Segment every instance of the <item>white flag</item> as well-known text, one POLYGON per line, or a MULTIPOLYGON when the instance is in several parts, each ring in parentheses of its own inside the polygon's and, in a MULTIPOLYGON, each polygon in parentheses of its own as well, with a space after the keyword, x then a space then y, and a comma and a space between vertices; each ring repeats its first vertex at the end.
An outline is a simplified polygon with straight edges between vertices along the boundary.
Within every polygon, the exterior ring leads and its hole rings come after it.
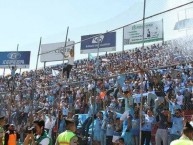
POLYGON ((53 70, 52 68, 52 76, 57 76, 60 72, 57 70, 53 70))

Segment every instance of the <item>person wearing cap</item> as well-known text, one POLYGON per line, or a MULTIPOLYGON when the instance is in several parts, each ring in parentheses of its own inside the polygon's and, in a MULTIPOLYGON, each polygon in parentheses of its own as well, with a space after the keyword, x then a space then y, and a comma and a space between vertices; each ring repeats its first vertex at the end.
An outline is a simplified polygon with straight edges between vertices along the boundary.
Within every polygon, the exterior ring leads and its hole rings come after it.
POLYGON ((3 145, 4 143, 4 131, 3 127, 5 124, 5 116, 0 116, 0 145, 3 145))
POLYGON ((16 145, 17 144, 17 140, 21 137, 19 135, 15 130, 15 126, 12 124, 10 124, 6 133, 5 132, 5 136, 4 145, 16 145))
POLYGON ((74 132, 76 131, 76 126, 74 120, 70 119, 67 119, 65 120, 66 124, 66 128, 67 130, 60 134, 59 135, 57 138, 55 145, 77 145, 78 138, 74 132))
POLYGON ((48 136, 47 132, 44 127, 45 125, 45 124, 44 120, 35 120, 34 123, 34 129, 32 129, 32 130, 26 137, 24 141, 24 145, 27 145, 31 143, 33 145, 37 145, 35 144, 42 145, 52 145, 52 141, 50 137, 48 136), (33 134, 34 132, 35 134, 35 135, 33 134))
POLYGON ((192 142, 193 136, 193 128, 189 123, 188 121, 183 129, 183 132, 181 137, 177 140, 172 141, 170 144, 171 145, 193 145, 193 140, 192 142))

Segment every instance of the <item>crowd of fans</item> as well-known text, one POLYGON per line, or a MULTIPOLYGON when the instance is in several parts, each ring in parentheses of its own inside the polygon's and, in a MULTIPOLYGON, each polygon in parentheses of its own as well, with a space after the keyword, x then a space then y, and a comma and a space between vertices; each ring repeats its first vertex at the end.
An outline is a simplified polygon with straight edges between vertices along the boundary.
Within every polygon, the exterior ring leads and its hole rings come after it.
POLYGON ((21 74, 16 73, 14 66, 11 71, 11 75, 0 78, 0 108, 1 114, 4 114, 9 125, 7 127, 13 130, 12 126, 15 126, 15 131, 20 134, 20 141, 23 142, 26 135, 34 120, 42 118, 45 122, 45 128, 52 139, 54 143, 58 134, 63 132, 66 128, 65 119, 74 119, 77 127, 77 132, 82 142, 89 142, 88 137, 94 133, 94 137, 95 144, 102 145, 117 145, 139 145, 140 123, 142 124, 141 130, 142 132, 141 144, 150 144, 152 136, 152 130, 157 127, 155 138, 156 145, 166 145, 180 137, 186 118, 183 110, 191 110, 193 102, 193 65, 190 61, 192 60, 191 55, 193 53, 188 46, 191 40, 181 40, 185 43, 179 43, 179 41, 168 41, 165 45, 157 44, 145 47, 143 50, 139 48, 119 53, 112 53, 90 60, 87 59, 75 61, 72 69, 69 78, 62 74, 62 69, 66 66, 62 65, 58 65, 35 71, 24 72, 21 74), (53 70, 60 70, 60 75, 53 75, 53 70), (95 121, 93 131, 89 129, 95 121), (142 103, 142 114, 139 110, 142 103))

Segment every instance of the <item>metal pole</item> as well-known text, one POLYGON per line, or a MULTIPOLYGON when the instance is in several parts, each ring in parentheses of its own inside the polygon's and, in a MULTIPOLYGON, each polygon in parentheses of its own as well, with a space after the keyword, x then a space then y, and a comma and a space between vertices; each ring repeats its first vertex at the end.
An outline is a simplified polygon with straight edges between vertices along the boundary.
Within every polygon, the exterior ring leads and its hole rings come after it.
POLYGON ((33 120, 32 121, 33 117, 32 119, 32 113, 34 109, 33 101, 35 94, 36 81, 37 73, 39 58, 40 54, 39 56, 40 52, 42 40, 42 37, 40 37, 39 46, 38 51, 36 65, 35 74, 34 83, 32 79, 32 90, 33 98, 31 100, 31 107, 32 105, 31 111, 31 115, 30 126, 32 124, 33 120))
POLYGON ((46 62, 44 62, 44 77, 46 80, 46 62))
MULTIPOLYGON (((17 59, 17 58, 16 56, 15 63, 15 68, 13 69, 16 69, 17 59)), ((20 44, 17 44, 17 48, 16 50, 18 53, 19 45, 20 44)))
POLYGON ((36 70, 35 74, 37 72, 38 64, 40 51, 41 45, 42 37, 40 37, 39 46, 37 57, 36 65, 36 69, 35 72, 36 70))
POLYGON ((65 40, 65 44, 63 48, 63 62, 62 67, 63 65, 62 72, 62 78, 64 78, 64 66, 65 54, 67 42, 68 36, 69 27, 67 27, 66 37, 65 40))
MULTIPOLYGON (((94 97, 95 101, 94 99, 94 104, 91 105, 93 105, 93 109, 92 124, 92 134, 91 145, 93 145, 94 135, 94 116, 96 104, 95 105, 96 101, 96 96, 97 92, 96 94, 97 90, 97 71, 98 67, 99 63, 98 65, 99 61, 99 56, 100 42, 100 35, 98 35, 98 46, 97 55, 96 62, 97 60, 96 65, 97 65, 96 68, 95 76, 94 81, 95 79, 95 86, 94 97)), ((91 97, 91 101, 92 103, 92 99, 91 97)))
POLYGON ((123 29, 123 34, 122 38, 123 36, 122 45, 122 54, 124 50, 125 41, 124 43, 124 26, 123 29))
MULTIPOLYGON (((187 9, 185 9, 185 19, 187 19, 187 9)), ((186 26, 186 38, 188 35, 187 29, 188 29, 186 26)))
POLYGON ((162 17, 162 37, 163 41, 162 39, 162 45, 164 45, 164 21, 162 17))
POLYGON ((4 67, 3 74, 3 79, 5 75, 5 69, 4 67))
MULTIPOLYGON (((143 101, 143 89, 144 91, 143 86, 143 75, 145 74, 141 74, 140 83, 141 81, 141 87, 140 85, 141 93, 140 91, 141 95, 141 99, 140 97, 141 101, 140 106, 140 137, 139 144, 141 145, 142 133, 141 131, 142 127, 142 121, 143 121, 142 117, 143 103, 142 105, 143 101)), ((144 67, 143 64, 144 51, 144 47, 145 33, 145 16, 146 4, 146 0, 144 0, 144 4, 143 15, 143 34, 142 47, 141 52, 142 50, 142 69, 144 67)))
POLYGON ((44 72, 46 67, 46 62, 44 62, 44 72))
MULTIPOLYGON (((15 69, 11 71, 14 71, 14 76, 13 76, 13 86, 12 86, 12 93, 11 94, 13 94, 14 88, 15 88, 15 74, 16 74, 16 71, 17 69, 16 69, 16 65, 17 65, 17 57, 15 58, 15 67, 10 69, 15 69)), ((17 44, 17 49, 16 50, 18 54, 19 44, 17 44)), ((14 95, 14 100, 15 100, 15 95, 14 95)), ((17 56, 17 55, 16 55, 17 56)))

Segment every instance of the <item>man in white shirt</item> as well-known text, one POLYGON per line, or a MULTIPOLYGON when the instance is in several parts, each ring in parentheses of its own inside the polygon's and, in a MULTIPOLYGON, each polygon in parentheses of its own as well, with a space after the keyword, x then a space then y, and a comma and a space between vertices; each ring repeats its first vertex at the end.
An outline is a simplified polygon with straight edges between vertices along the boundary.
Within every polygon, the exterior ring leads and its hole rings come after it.
POLYGON ((184 97, 181 93, 182 92, 178 92, 176 96, 177 104, 181 106, 183 105, 183 101, 184 97))
POLYGON ((52 119, 50 113, 49 115, 45 117, 45 129, 47 132, 48 134, 50 129, 51 129, 52 125, 52 119))
POLYGON ((67 72, 67 79, 69 79, 69 76, 72 68, 74 64, 74 49, 71 49, 68 56, 67 57, 64 53, 64 57, 67 58, 68 58, 68 62, 67 66, 63 68, 63 72, 62 72, 64 76, 64 72, 67 72))

